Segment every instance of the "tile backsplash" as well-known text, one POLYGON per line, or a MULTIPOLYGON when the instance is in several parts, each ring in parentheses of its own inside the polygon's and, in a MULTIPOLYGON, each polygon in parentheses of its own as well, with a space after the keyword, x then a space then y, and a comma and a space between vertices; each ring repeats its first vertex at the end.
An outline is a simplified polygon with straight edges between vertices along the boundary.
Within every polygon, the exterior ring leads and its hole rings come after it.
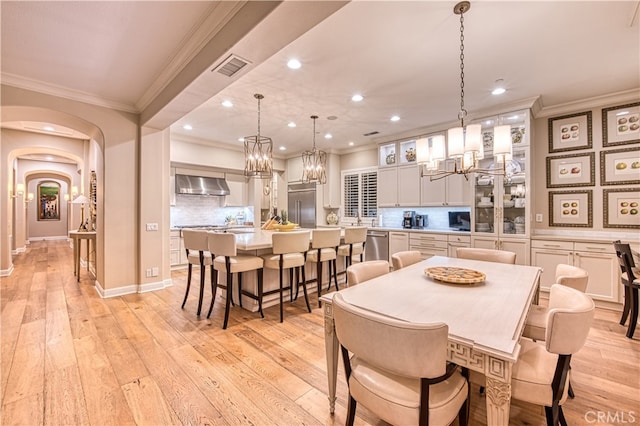
POLYGON ((254 222, 254 216, 253 207, 224 207, 224 197, 212 196, 190 195, 176 194, 175 205, 170 207, 170 219, 171 227, 195 225, 224 225, 227 216, 233 216, 235 219, 244 216, 244 222, 254 222))

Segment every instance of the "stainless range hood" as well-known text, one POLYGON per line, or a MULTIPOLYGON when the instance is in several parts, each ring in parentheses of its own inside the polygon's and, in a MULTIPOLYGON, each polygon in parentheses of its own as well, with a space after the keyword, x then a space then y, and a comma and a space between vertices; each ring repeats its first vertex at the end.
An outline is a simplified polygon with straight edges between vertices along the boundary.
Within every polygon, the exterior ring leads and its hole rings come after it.
POLYGON ((230 194, 229 186, 223 178, 202 177, 198 176, 175 174, 176 193, 180 194, 197 195, 206 195, 225 196, 230 194))

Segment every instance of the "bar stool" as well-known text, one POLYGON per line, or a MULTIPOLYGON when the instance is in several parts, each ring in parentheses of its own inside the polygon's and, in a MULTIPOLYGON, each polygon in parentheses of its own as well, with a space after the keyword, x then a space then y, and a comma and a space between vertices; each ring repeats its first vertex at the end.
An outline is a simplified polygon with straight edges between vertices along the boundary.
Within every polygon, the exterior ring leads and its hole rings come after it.
POLYGON ((338 287, 336 265, 337 251, 341 239, 340 234, 341 230, 338 228, 336 229, 315 229, 312 231, 311 246, 312 250, 308 251, 307 256, 308 260, 317 264, 317 283, 318 305, 321 306, 320 298, 322 291, 322 262, 328 261, 328 291, 331 287, 331 281, 332 275, 335 282, 336 291, 340 289, 338 287), (333 265, 333 275, 332 272, 332 263, 333 265))
POLYGON ((187 284, 184 299, 181 307, 184 309, 190 289, 192 270, 193 265, 199 265, 200 269, 200 288, 197 315, 200 315, 203 300, 205 277, 205 266, 211 266, 211 284, 212 292, 215 292, 214 279, 214 270, 212 266, 212 261, 208 246, 208 231, 188 229, 182 229, 182 235, 184 240, 184 244, 188 261, 188 269, 187 284))
POLYGON ((272 233, 272 254, 263 255, 264 267, 270 269, 277 269, 279 272, 279 288, 267 292, 263 292, 263 295, 267 295, 279 293, 280 315, 280 322, 283 322, 283 292, 289 289, 291 301, 293 299, 293 271, 295 267, 296 282, 298 279, 298 272, 300 267, 302 270, 302 283, 306 305, 309 312, 311 312, 307 293, 305 271, 306 255, 309 248, 310 238, 310 231, 293 231, 293 232, 272 233), (283 273, 284 269, 290 269, 289 286, 284 287, 283 280, 283 273))
POLYGON ((363 257, 367 231, 367 227, 346 227, 344 233, 344 244, 338 247, 337 254, 345 257, 345 271, 340 273, 346 273, 346 269, 353 263, 353 256, 359 256, 359 262, 363 262, 363 257))
POLYGON ((242 295, 245 295, 253 299, 258 301, 260 315, 264 318, 262 307, 263 275, 263 260, 261 257, 249 255, 238 255, 237 252, 235 234, 230 233, 208 232, 208 245, 213 261, 213 268, 215 272, 215 285, 213 288, 213 294, 207 318, 209 318, 214 306, 216 291, 218 287, 226 289, 225 315, 222 329, 226 329, 228 323, 230 302, 233 296, 233 274, 238 273, 238 294, 240 307, 242 307, 242 295), (257 295, 249 292, 242 289, 242 272, 257 270, 257 295), (226 285, 219 284, 217 281, 217 271, 226 272, 226 285))

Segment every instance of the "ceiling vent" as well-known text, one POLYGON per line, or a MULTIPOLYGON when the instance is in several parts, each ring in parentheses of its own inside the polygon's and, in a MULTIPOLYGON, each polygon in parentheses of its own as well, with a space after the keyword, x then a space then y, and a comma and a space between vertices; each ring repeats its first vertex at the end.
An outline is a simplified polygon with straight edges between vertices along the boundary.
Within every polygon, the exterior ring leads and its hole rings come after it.
POLYGON ((233 55, 228 56, 224 61, 212 70, 228 77, 232 77, 234 75, 247 65, 251 63, 237 56, 232 54, 233 55))
POLYGON ((363 136, 370 136, 375 135, 380 133, 377 131, 373 131, 368 133, 363 134, 363 136))

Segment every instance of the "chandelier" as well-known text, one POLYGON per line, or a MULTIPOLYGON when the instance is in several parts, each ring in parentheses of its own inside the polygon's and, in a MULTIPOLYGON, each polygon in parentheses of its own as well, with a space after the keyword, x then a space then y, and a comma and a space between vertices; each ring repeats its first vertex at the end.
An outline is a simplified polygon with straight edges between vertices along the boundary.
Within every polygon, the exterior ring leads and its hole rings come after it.
POLYGON ((326 184, 326 163, 327 159, 326 152, 316 149, 315 141, 316 135, 316 120, 319 116, 313 115, 309 118, 313 119, 313 149, 310 151, 304 151, 302 155, 303 167, 302 183, 311 183, 315 182, 321 184, 326 184))
POLYGON ((260 101, 265 97, 260 94, 253 94, 258 101, 258 127, 257 134, 253 136, 248 136, 244 138, 244 146, 245 164, 244 175, 248 177, 269 178, 273 177, 273 166, 272 151, 273 143, 271 138, 260 135, 260 101))
POLYGON ((441 179, 451 175, 463 175, 468 180, 468 175, 472 173, 479 173, 491 175, 506 175, 505 163, 510 160, 512 155, 511 130, 509 124, 494 127, 493 154, 496 161, 501 166, 493 168, 479 168, 479 160, 484 158, 481 124, 473 124, 465 126, 465 120, 467 113, 464 102, 464 13, 470 9, 470 1, 461 1, 454 6, 454 13, 460 16, 460 109, 458 115, 461 125, 447 130, 447 146, 445 152, 445 135, 437 135, 432 137, 417 139, 416 144, 416 160, 421 166, 421 176, 429 176, 431 181, 441 179), (441 163, 450 158, 453 162, 453 168, 443 169, 441 163))

